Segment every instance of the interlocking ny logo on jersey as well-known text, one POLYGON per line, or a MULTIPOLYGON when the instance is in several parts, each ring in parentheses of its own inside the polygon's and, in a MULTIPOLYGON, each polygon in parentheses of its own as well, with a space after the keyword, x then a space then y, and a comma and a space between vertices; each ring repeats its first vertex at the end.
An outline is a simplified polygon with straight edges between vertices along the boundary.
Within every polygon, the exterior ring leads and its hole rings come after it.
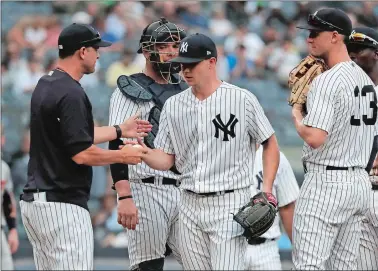
POLYGON ((180 52, 185 53, 186 53, 188 48, 188 44, 189 43, 186 42, 182 43, 182 44, 180 48, 180 52))
POLYGON ((220 114, 218 114, 212 121, 216 129, 215 135, 213 135, 217 138, 219 138, 219 132, 220 130, 223 131, 224 135, 223 136, 223 141, 229 141, 228 135, 229 137, 230 135, 233 139, 235 136, 235 126, 238 121, 238 119, 232 114, 230 114, 230 118, 227 123, 228 124, 224 124, 220 116, 220 114))

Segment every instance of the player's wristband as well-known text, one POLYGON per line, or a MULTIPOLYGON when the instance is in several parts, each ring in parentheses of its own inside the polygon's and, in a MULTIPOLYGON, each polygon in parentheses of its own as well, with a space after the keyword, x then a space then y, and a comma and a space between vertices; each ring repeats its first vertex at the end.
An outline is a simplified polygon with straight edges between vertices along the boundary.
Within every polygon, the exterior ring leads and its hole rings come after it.
POLYGON ((119 125, 115 125, 112 127, 115 127, 117 135, 117 138, 115 139, 120 139, 122 136, 122 131, 119 125))
POLYGON ((127 198, 132 198, 132 195, 126 195, 128 196, 124 196, 118 197, 118 200, 129 199, 127 198))
POLYGON ((16 228, 16 219, 13 217, 6 217, 6 219, 7 225, 9 230, 16 228))

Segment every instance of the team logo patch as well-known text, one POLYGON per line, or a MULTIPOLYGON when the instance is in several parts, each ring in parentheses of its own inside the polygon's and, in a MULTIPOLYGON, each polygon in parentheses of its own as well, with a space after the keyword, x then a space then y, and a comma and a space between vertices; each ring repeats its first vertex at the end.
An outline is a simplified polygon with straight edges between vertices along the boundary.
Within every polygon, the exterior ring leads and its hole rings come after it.
POLYGON ((214 136, 216 137, 214 138, 219 138, 219 134, 221 130, 223 133, 223 137, 222 141, 229 141, 229 137, 227 136, 231 136, 233 139, 236 135, 235 134, 235 126, 238 122, 238 119, 232 114, 230 114, 230 117, 226 124, 225 125, 220 116, 220 114, 218 114, 212 121, 215 127, 216 131, 214 136))
POLYGON ((183 42, 181 45, 180 50, 181 53, 186 53, 188 49, 188 43, 187 42, 183 42))

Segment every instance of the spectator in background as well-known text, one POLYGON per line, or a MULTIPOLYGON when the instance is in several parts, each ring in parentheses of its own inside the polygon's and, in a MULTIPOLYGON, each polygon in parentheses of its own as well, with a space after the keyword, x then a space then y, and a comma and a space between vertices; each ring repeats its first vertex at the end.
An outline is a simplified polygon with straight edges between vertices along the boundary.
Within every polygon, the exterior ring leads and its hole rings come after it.
POLYGON ((219 38, 223 38, 227 36, 231 33, 233 29, 233 25, 232 24, 226 17, 223 6, 221 6, 214 10, 213 9, 212 15, 209 21, 209 29, 211 34, 215 39, 219 38))
MULTIPOLYGON (((34 90, 35 87, 39 80, 44 74, 42 64, 38 61, 32 53, 28 60, 26 69, 20 70, 16 73, 15 80, 13 90, 14 94, 18 97, 22 98, 26 94, 31 94, 34 90)), ((28 98, 31 95, 27 95, 28 98)))
POLYGON ((291 38, 285 38, 278 46, 274 46, 274 48, 268 56, 267 61, 267 66, 270 70, 274 71, 281 86, 287 87, 288 75, 293 68, 301 61, 301 57, 290 39, 291 38))
POLYGON ((245 5, 246 1, 227 1, 225 4, 226 15, 228 19, 236 25, 247 24, 248 24, 248 15, 245 10, 245 5))
POLYGON ((246 55, 247 55, 246 48, 243 44, 240 44, 236 46, 235 54, 230 54, 228 57, 230 70, 231 72, 231 81, 233 82, 242 79, 250 79, 254 77, 255 76, 255 72, 254 68, 255 68, 253 61, 247 58, 246 55))
MULTIPOLYGON (((190 28, 198 28, 197 30, 200 31, 206 30, 208 29, 208 25, 209 23, 207 18, 201 13, 202 9, 201 6, 201 2, 195 1, 187 1, 189 2, 185 2, 185 10, 181 13, 179 17, 183 24, 190 28)), ((193 31, 197 31, 193 29, 192 29, 193 31)))
POLYGON ((127 34, 127 27, 124 16, 124 12, 120 3, 116 2, 114 5, 109 7, 109 13, 106 19, 105 20, 105 32, 114 35, 114 36, 117 42, 125 38, 127 34))
MULTIPOLYGON (((105 26, 106 20, 105 16, 99 15, 95 17, 92 24, 93 27, 98 30, 101 36, 104 40, 107 40, 113 43, 119 41, 117 36, 114 34, 110 32, 106 32, 105 26)), ((109 49, 114 47, 115 44, 113 44, 109 49)))
POLYGON ((33 20, 33 18, 29 16, 24 16, 8 31, 7 36, 7 40, 9 43, 13 42, 17 44, 20 48, 31 48, 33 44, 31 44, 25 40, 25 36, 24 34, 27 27, 32 24, 33 20))
POLYGON ((230 70, 228 58, 225 56, 224 52, 224 48, 223 44, 217 44, 217 68, 218 76, 221 80, 225 81, 229 81, 230 77, 230 70))
POLYGON ((27 174, 29 158, 30 144, 30 131, 28 127, 24 132, 23 136, 21 140, 21 147, 19 151, 15 153, 12 157, 11 168, 11 172, 14 185, 14 191, 15 195, 19 196, 22 192, 22 190, 27 181, 27 174))
POLYGON ((270 1, 269 3, 270 13, 268 17, 266 19, 266 24, 270 26, 272 26, 272 22, 275 20, 276 20, 285 26, 289 25, 289 20, 283 15, 282 11, 282 7, 284 4, 284 2, 278 1, 270 1))
POLYGON ((163 17, 167 19, 169 21, 174 23, 178 23, 177 10, 177 6, 176 2, 172 1, 156 1, 154 2, 153 3, 153 8, 155 9, 155 13, 157 14, 161 14, 161 17, 163 17))
POLYGON ((373 1, 366 1, 362 2, 362 8, 358 9, 354 9, 357 16, 357 19, 360 23, 369 27, 376 28, 378 25, 378 19, 377 15, 374 11, 374 8, 377 4, 373 1))
POLYGON ((254 61, 259 55, 265 46, 265 44, 259 35, 255 33, 248 31, 248 27, 245 25, 239 25, 237 29, 230 35, 226 38, 224 46, 225 51, 227 54, 231 54, 235 51, 238 44, 243 44, 246 49, 246 57, 250 60, 254 61))
POLYGON ((7 48, 5 54, 5 58, 8 63, 8 69, 10 76, 14 81, 16 76, 20 71, 27 69, 27 61, 23 58, 21 57, 21 53, 22 47, 16 42, 12 41, 7 44, 7 48))
POLYGON ((1 61, 1 83, 0 94, 4 92, 2 91, 8 91, 12 90, 13 86, 13 80, 9 71, 9 59, 5 58, 5 59, 1 61))
POLYGON ((24 33, 24 38, 27 43, 34 49, 44 45, 44 43, 47 37, 46 24, 46 18, 41 16, 33 16, 33 19, 32 19, 30 24, 26 26, 24 33))
POLYGON ((141 72, 143 68, 135 63, 134 61, 136 56, 135 52, 131 50, 126 48, 123 52, 121 60, 111 64, 106 73, 106 82, 109 87, 114 88, 117 84, 117 80, 120 75, 130 75, 132 74, 141 72))
POLYGON ((60 21, 58 17, 54 15, 47 17, 47 27, 46 31, 47 31, 46 39, 44 45, 45 45, 47 49, 56 49, 58 45, 58 39, 59 35, 62 30, 62 26, 60 21))

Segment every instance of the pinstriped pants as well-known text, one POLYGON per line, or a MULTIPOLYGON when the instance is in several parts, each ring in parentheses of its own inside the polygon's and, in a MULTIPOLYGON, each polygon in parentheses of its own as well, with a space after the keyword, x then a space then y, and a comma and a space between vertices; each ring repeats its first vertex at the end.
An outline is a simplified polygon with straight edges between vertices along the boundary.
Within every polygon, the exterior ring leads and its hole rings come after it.
POLYGON ((247 203, 250 197, 250 188, 237 190, 232 193, 216 196, 201 196, 188 192, 184 191, 181 197, 180 212, 180 244, 184 270, 245 270, 245 264, 244 260, 247 243, 246 238, 242 235, 244 231, 242 227, 234 220, 232 214, 236 214, 240 207, 247 203))
POLYGON ((360 249, 360 253, 357 266, 359 270, 378 270, 378 191, 373 191, 372 194, 369 211, 362 223, 362 235, 360 249))
POLYGON ((34 259, 37 270, 93 270, 93 251, 94 247, 93 232, 90 216, 88 211, 79 206, 71 204, 55 202, 45 202, 37 200, 30 202, 20 201, 22 220, 29 240, 33 248, 34 259))
POLYGON ((248 245, 245 257, 246 266, 246 270, 282 270, 281 261, 279 252, 278 241, 268 241, 264 243, 256 245, 248 245))
POLYGON ((172 253, 175 257, 177 261, 181 264, 181 256, 179 250, 179 211, 180 191, 178 187, 171 185, 159 185, 130 182, 133 198, 138 211, 139 219, 139 223, 134 230, 127 230, 128 240, 128 246, 131 269, 136 268, 139 263, 146 261, 160 258, 164 258, 164 254, 166 250, 166 243, 172 249, 172 253))
POLYGON ((1 241, 1 251, 0 255, 1 257, 0 270, 14 270, 13 262, 11 252, 9 246, 8 241, 3 229, 1 229, 1 237, 0 235, 1 241))
POLYGON ((314 169, 307 165, 308 172, 305 175, 305 179, 300 191, 299 197, 296 203, 294 215, 293 240, 293 262, 297 270, 352 270, 356 269, 359 248, 361 235, 361 225, 363 217, 367 212, 371 194, 371 185, 367 173, 364 169, 357 169, 354 171, 324 170, 319 166, 314 169))

